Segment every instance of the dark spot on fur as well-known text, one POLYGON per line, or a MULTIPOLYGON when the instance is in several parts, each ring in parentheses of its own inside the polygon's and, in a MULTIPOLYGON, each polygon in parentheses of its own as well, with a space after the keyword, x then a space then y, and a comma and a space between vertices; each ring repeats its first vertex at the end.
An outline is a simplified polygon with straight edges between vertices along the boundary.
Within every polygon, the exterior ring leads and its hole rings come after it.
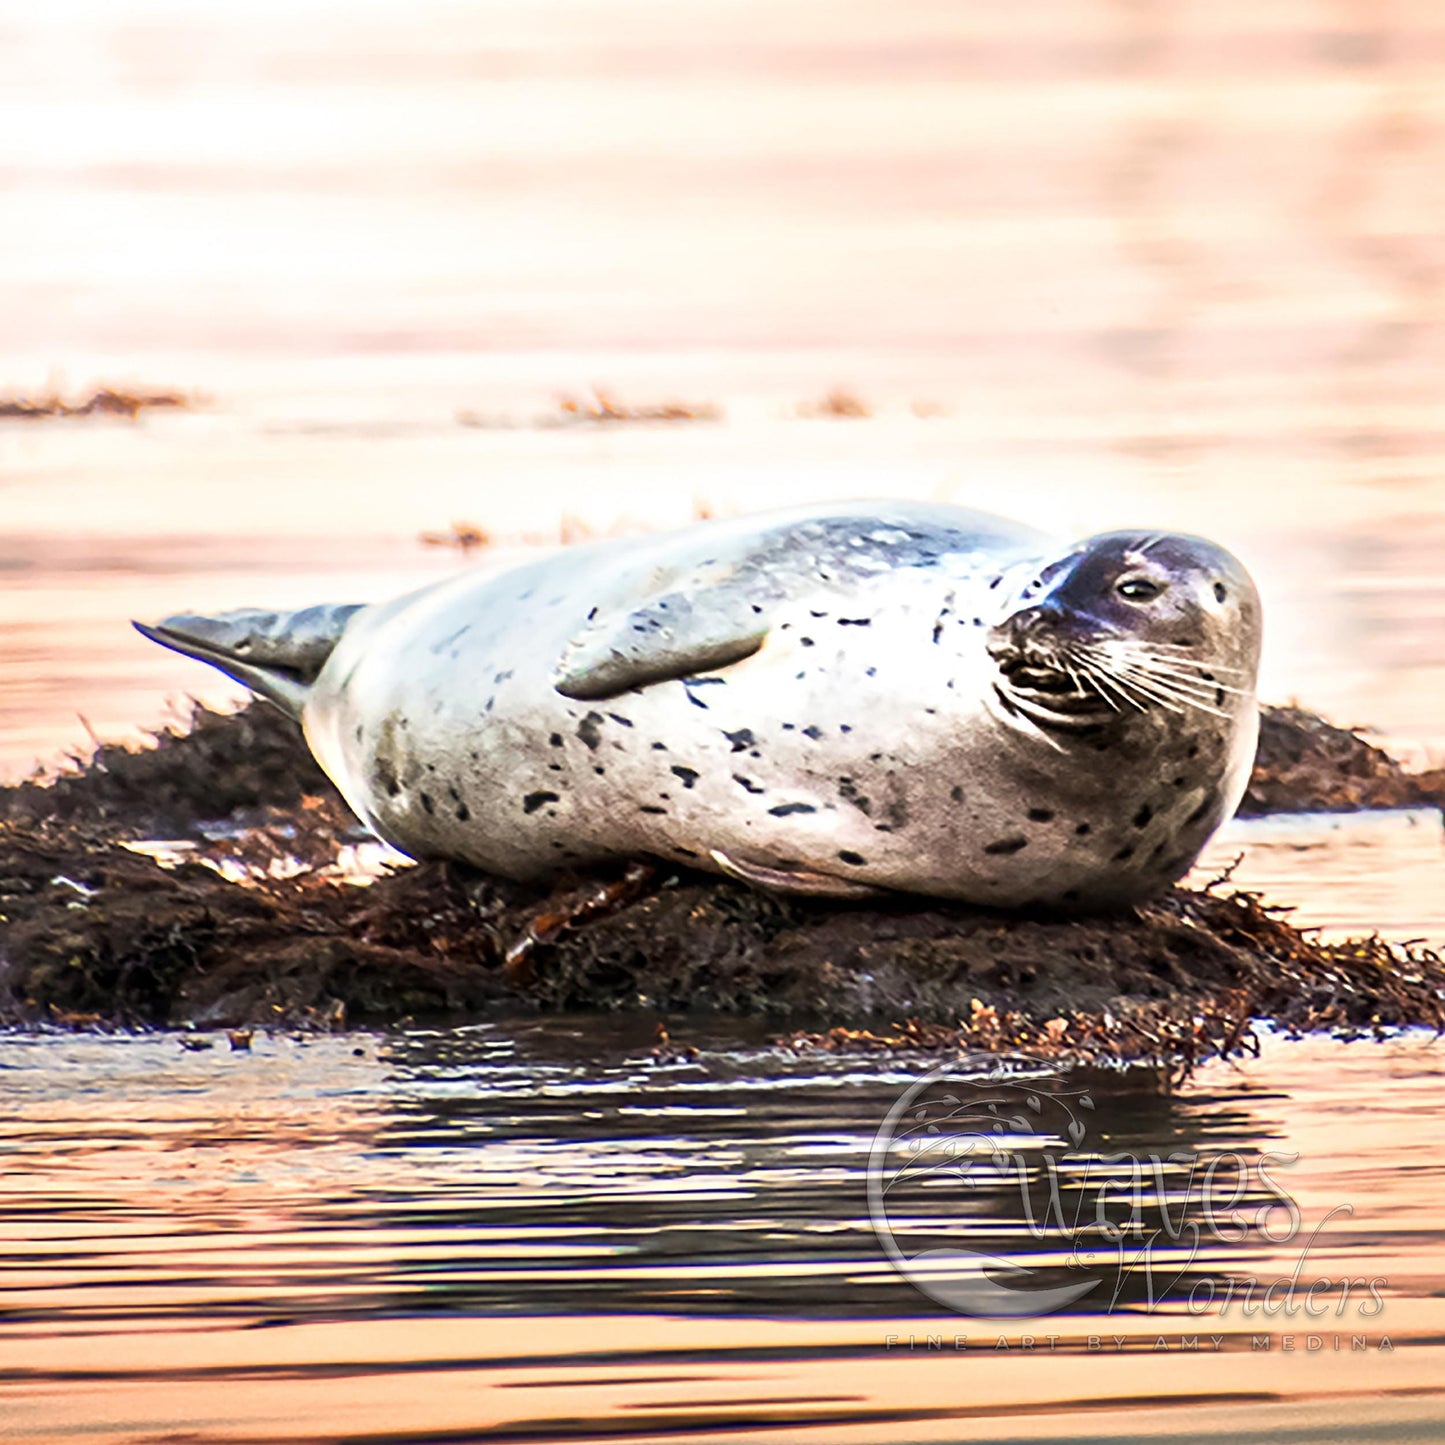
POLYGON ((359 723, 355 729, 355 737, 357 741, 361 741, 363 737, 363 726, 359 723))
POLYGON ((1203 820, 1209 812, 1215 801, 1213 793, 1205 797, 1185 821, 1186 826, 1195 824, 1203 820))
POLYGON ((631 728, 634 724, 630 719, 622 715, 614 713, 609 713, 608 716, 614 721, 625 727, 631 728))
POLYGON ((839 795, 854 806, 866 816, 871 813, 871 800, 866 796, 860 793, 854 780, 850 777, 846 777, 839 780, 838 789, 839 795))
POLYGON ((700 855, 694 850, 681 846, 676 846, 675 851, 681 855, 691 858, 698 858, 700 855))
POLYGON ((559 801, 559 794, 543 790, 530 793, 523 798, 524 813, 532 814, 547 803, 559 801))
POLYGON ((841 861, 853 866, 862 866, 866 865, 866 859, 861 855, 853 851, 847 850, 840 850, 837 855, 841 861))
POLYGON ((667 809, 654 805, 641 805, 639 811, 645 814, 662 815, 666 813, 667 809))
POLYGON ((983 853, 991 855, 1013 855, 1028 846, 1028 840, 1023 837, 1014 837, 996 841, 984 846, 983 853))
POLYGON ((839 618, 836 623, 841 626, 867 626, 871 625, 871 618, 839 618))
POLYGON ((494 679, 494 683, 499 685, 511 679, 514 675, 512 669, 496 673, 494 679))
POLYGON ((1171 785, 1177 789, 1183 789, 1187 784, 1186 776, 1180 775, 1175 777, 1171 781, 1171 785))
POLYGON ((1035 807, 1028 810, 1026 816, 1031 822, 1046 823, 1052 821, 1055 815, 1053 810, 1035 807))
POLYGON ((1133 827, 1138 828, 1144 828, 1152 821, 1154 814, 1152 809, 1147 803, 1142 805, 1132 819, 1133 827))
POLYGON ((1224 585, 1220 582, 1215 582, 1213 588, 1214 595, 1218 603, 1223 603, 1226 599, 1227 595, 1227 591, 1224 585))
POLYGON ((789 803, 773 807, 768 810, 771 816, 782 817, 797 814, 810 814, 817 811, 813 805, 804 803, 789 803))
POLYGON ((810 725, 802 730, 803 735, 813 740, 819 740, 823 735, 822 730, 815 725, 810 725))
POLYGON ((604 720, 603 716, 596 712, 589 712, 579 724, 575 732, 580 740, 591 750, 595 751, 601 743, 600 725, 604 720))
POLYGON ((1134 855, 1134 848, 1131 846, 1126 846, 1119 849, 1113 856, 1113 861, 1120 862, 1128 862, 1134 855))
POLYGON ((1198 758, 1200 751, 1200 746, 1196 743, 1191 743, 1187 751, 1186 756, 1191 759, 1198 758))
POLYGON ((751 730, 747 728, 743 728, 736 731, 730 732, 724 731, 723 735, 732 745, 731 751, 736 752, 744 751, 755 744, 756 740, 751 730))
POLYGON ((656 741, 651 744, 652 750, 667 751, 667 745, 660 741, 656 741))
POLYGON ((594 774, 600 776, 605 775, 606 770, 604 765, 597 764, 599 765, 594 765, 594 774))
POLYGON ((963 803, 965 796, 963 788, 959 785, 954 785, 950 791, 950 797, 953 802, 958 803, 963 803))
POLYGON ((1216 688, 1214 703, 1216 707, 1223 707, 1226 700, 1226 695, 1223 687, 1216 688))
POLYGON ((456 805, 455 814, 457 820, 464 823, 470 820, 471 814, 469 809, 463 801, 456 805))
POLYGON ((1092 831, 1091 824, 1084 822, 1077 825, 1074 831, 1076 835, 1081 837, 1089 835, 1092 831))
POLYGON ((870 678, 876 677, 877 673, 877 669, 876 666, 869 666, 865 671, 865 675, 870 678))
POLYGON ((378 757, 375 764, 375 776, 377 781, 385 790, 390 797, 397 797, 401 790, 401 785, 393 767, 389 760, 378 757))
POLYGON ((548 771, 563 772, 565 768, 560 764, 554 763, 548 765, 548 771))
POLYGON ((692 789, 700 775, 697 770, 681 765, 674 765, 670 771, 683 782, 685 788, 692 789))
POLYGON ((419 793, 419 799, 424 809, 429 815, 433 815, 435 811, 434 801, 428 793, 424 791, 419 793))
POLYGON ((813 647, 815 643, 813 639, 803 635, 799 640, 801 646, 809 648, 813 647))
POLYGON ((755 795, 761 795, 767 792, 765 788, 757 786, 749 779, 742 775, 735 774, 732 779, 741 786, 748 792, 755 795))
POLYGON ((559 748, 564 746, 564 740, 561 734, 554 732, 550 735, 549 741, 549 745, 555 748, 559 748))

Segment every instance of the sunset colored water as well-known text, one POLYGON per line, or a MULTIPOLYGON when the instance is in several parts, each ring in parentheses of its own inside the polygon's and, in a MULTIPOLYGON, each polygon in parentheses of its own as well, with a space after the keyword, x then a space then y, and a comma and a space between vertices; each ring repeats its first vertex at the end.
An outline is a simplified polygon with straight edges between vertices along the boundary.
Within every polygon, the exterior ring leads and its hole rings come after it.
MULTIPOLYGON (((0 421, 0 777, 159 723, 184 696, 235 697, 215 674, 142 642, 126 623, 181 609, 380 598, 461 565, 491 566, 573 536, 813 499, 905 495, 989 508, 1075 536, 1128 524, 1203 532, 1236 550, 1259 579, 1268 614, 1262 695, 1372 727, 1403 757, 1445 761, 1445 15, 1428 0, 1043 0, 1009 8, 946 0, 372 0, 358 5, 65 0, 0 8, 0 393, 84 395, 106 383, 192 392, 197 408, 118 420, 0 421), (629 403, 714 403, 718 422, 560 427, 559 398, 602 386, 629 403), (468 561, 417 540, 462 520, 496 543, 468 561), (860 400, 868 417, 817 416, 834 387, 860 400)), ((1137 1148, 1298 1149, 1291 1185, 1311 1221, 1343 1202, 1311 1267, 1388 1278, 1369 1346, 1256 1350, 1246 1321, 1126 1310, 994 1327, 939 1314, 883 1263, 862 1202, 867 1143, 916 1064, 797 1059, 768 1047, 766 1029, 697 1025, 700 1066, 655 1067, 650 1019, 492 1023, 457 1034, 258 1039, 255 1054, 183 1051, 176 1038, 2 1037, 0 1433, 14 1440, 586 1440, 750 1435, 786 1440, 1433 1440, 1443 1427, 1440 1057, 1430 1040, 1269 1042, 1260 1061, 1210 1069, 1172 1098, 1116 1081, 1097 1088, 1112 1140, 1137 1148), (887 1337, 1008 1336, 1005 1350, 900 1350, 887 1337)), ((1235 879, 1328 931, 1445 941, 1437 813, 1233 824, 1210 848, 1205 873, 1246 853, 1235 879)))
MULTIPOLYGON (((704 1048, 698 1065, 654 1066, 646 1026, 588 1019, 489 1025, 444 1035, 264 1040, 253 1054, 183 1053, 174 1037, 0 1039, 0 1071, 15 1112, 0 1128, 8 1162, 0 1193, 6 1268, 0 1288, 0 1403, 9 1440, 719 1440, 755 1429, 785 1441, 1041 1440, 1409 1440, 1434 1438, 1445 1413, 1442 1286, 1440 1052, 1419 1038, 1386 1045, 1271 1044, 1259 1062, 1210 1070, 1174 1100, 1116 1084, 1097 1087, 1102 1150, 1298 1152, 1283 1171, 1305 1230, 1289 1247, 1210 1245, 1185 1274, 1332 1281, 1344 1274, 1385 1279, 1380 1313, 1224 1308, 1192 1315, 1173 1266, 1158 1275, 1167 1302, 1019 1321, 948 1316, 919 1296, 881 1258, 862 1198, 869 1147, 883 1115, 918 1065, 798 1058, 760 1047, 760 1031, 703 1025, 679 1033, 704 1048)), ((933 1206, 997 1231, 1023 1259, 1031 1245, 1008 1205, 957 1189, 933 1206)))

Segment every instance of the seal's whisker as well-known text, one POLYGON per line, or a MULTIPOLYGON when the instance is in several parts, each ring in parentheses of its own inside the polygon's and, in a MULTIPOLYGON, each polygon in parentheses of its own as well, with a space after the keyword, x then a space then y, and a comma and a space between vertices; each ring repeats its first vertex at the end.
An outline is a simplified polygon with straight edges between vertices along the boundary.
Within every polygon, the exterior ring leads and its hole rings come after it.
POLYGON ((1201 695, 1210 696, 1217 690, 1242 696, 1247 695, 1245 690, 1196 673, 1187 672, 1154 663, 1150 660, 1130 657, 1120 660, 1120 665, 1165 681, 1198 691, 1201 695))
MULTIPOLYGON (((1148 642, 1124 637, 1102 640, 1094 645, 1108 647, 1116 646, 1140 655, 1150 655, 1165 660, 1197 666, 1204 665, 1199 659, 1195 648, 1182 644, 1153 641, 1148 642)), ((1247 669, 1211 661, 1207 664, 1212 671, 1240 676, 1245 675, 1247 669)))
POLYGON ((1127 645, 1114 646, 1105 643, 1091 645, 1090 650, 1109 665, 1128 669, 1136 673, 1148 675, 1162 684, 1169 683, 1182 692, 1192 690, 1202 698, 1210 698, 1219 690, 1241 696, 1247 695, 1247 691, 1202 675, 1202 663, 1199 671, 1188 671, 1170 661, 1156 659, 1149 656, 1147 651, 1127 645))
POLYGON ((1126 686, 1146 698, 1151 699, 1171 711, 1182 714, 1186 709, 1180 703, 1187 703, 1189 699, 1177 699, 1168 692, 1146 683, 1135 677, 1116 670, 1113 675, 1117 685, 1126 686))
POLYGON ((1122 712, 1122 708, 1117 705, 1109 695, 1112 690, 1120 699, 1139 711, 1145 710, 1144 705, 1131 696, 1112 676, 1094 662, 1076 657, 1080 667, 1091 681, 1101 697, 1117 712, 1122 712))
POLYGON ((1096 686, 1092 686, 1080 676, 1079 672, 1067 657, 1060 655, 1060 664, 1069 676, 1077 693, 1084 694, 1093 691, 1116 712, 1120 711, 1117 705, 1102 691, 1096 686))
POLYGON ((1080 664, 1090 688, 1116 713, 1122 712, 1122 708, 1110 693, 1109 689, 1093 670, 1086 665, 1080 664))
POLYGON ((1162 705, 1172 711, 1183 712, 1182 704, 1206 711, 1216 712, 1204 700, 1208 693, 1195 692, 1171 679, 1161 678, 1134 668, 1121 659, 1093 656, 1092 661, 1096 677, 1106 674, 1118 690, 1129 689, 1162 705))
POLYGON ((1181 703, 1221 718, 1227 718, 1228 714, 1207 702, 1200 696, 1163 679, 1139 672, 1125 666, 1117 666, 1116 673, 1127 677, 1131 685, 1141 692, 1154 697, 1166 706, 1170 706, 1174 703, 1181 703))
POLYGON ((1209 673, 1223 673, 1234 678, 1243 675, 1243 669, 1230 667, 1218 662, 1205 662, 1182 652, 1160 652, 1159 647, 1144 643, 1134 643, 1122 638, 1117 644, 1101 643, 1097 645, 1119 652, 1124 656, 1155 663, 1163 668, 1173 668, 1185 670, 1195 676, 1202 675, 1208 667, 1209 673))

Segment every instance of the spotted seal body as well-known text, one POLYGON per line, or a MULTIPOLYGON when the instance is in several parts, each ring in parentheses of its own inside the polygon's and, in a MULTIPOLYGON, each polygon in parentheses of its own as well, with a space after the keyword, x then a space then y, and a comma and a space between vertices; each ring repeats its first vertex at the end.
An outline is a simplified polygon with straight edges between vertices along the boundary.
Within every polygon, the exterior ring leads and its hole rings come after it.
POLYGON ((518 879, 621 856, 653 855, 791 891, 847 896, 889 889, 1005 906, 1103 907, 1151 896, 1182 875, 1243 793, 1255 749, 1259 603, 1247 574, 1229 554, 1201 539, 1120 532, 1061 547, 1035 531, 985 514, 940 506, 876 503, 779 514, 576 548, 492 576, 464 573, 387 604, 302 613, 306 651, 287 660, 287 619, 268 614, 171 619, 146 634, 222 667, 300 715, 312 750, 359 816, 411 856, 458 858, 518 879))

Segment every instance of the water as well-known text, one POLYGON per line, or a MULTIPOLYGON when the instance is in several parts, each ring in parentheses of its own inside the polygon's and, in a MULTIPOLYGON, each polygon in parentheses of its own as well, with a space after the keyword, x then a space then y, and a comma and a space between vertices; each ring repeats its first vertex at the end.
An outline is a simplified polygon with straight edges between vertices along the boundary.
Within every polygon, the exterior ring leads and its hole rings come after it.
MULTIPOLYGON (((1129 524, 1199 531, 1234 547, 1257 575, 1267 607, 1264 695, 1374 727, 1405 757, 1445 758, 1440 257, 1445 42, 1429 4, 1074 3, 985 10, 923 0, 587 0, 372 3, 221 6, 64 0, 0 10, 0 123, 18 142, 0 162, 0 388, 132 383, 208 394, 195 413, 0 428, 0 777, 162 720, 167 698, 235 696, 208 671, 141 642, 124 623, 180 609, 386 597, 460 563, 416 536, 467 519, 496 535, 490 566, 584 525, 600 532, 815 498, 896 494, 988 507, 1072 534, 1129 524), (719 401, 722 424, 567 431, 529 423, 597 382, 631 401, 719 401), (804 420, 797 408, 839 384, 867 401, 870 420, 804 420), (518 424, 464 427, 463 410, 518 424)), ((1133 1310, 997 1326, 941 1314, 885 1266, 863 1203, 867 1144, 915 1063, 792 1058, 754 1028, 673 1022, 700 1066, 654 1066, 651 1019, 498 1022, 446 1035, 257 1040, 254 1053, 184 1051, 176 1038, 0 1037, 0 1397, 5 1438, 56 1441, 738 1438, 825 1441, 958 1439, 1415 1440, 1441 1436, 1440 1050, 1414 1036, 1376 1045, 1268 1040, 1261 1060, 1210 1068, 1172 1098, 1108 1079, 1094 1084, 1101 1128, 1131 1149, 1299 1149, 1289 1185, 1311 1224, 1342 1202, 1306 1272, 1379 1274, 1389 1282, 1367 1346, 1253 1346, 1258 1320, 1133 1310), (967 1350, 890 1347, 960 1333, 967 1350), (1198 1333, 1202 1351, 1155 1350, 1198 1333)), ((1210 847, 1201 875, 1245 854, 1235 878, 1326 931, 1445 941, 1438 814, 1235 823, 1210 847)), ((1290 1268, 1287 1253, 1215 1247, 1196 1266, 1201 1279, 1290 1268)), ((1017 1248, 1017 1220, 997 1195, 984 1213, 1017 1248)))
MULTIPOLYGON (((1097 1086, 1100 1148, 1299 1151, 1287 1185, 1311 1231, 1335 1204, 1356 1208, 1328 1225, 1305 1265, 1306 1280, 1361 1274, 1387 1278, 1379 1317, 1315 1323, 1322 1348, 1306 1350, 1306 1324, 1139 1310, 993 1322, 939 1315, 881 1260, 862 1199, 867 1150, 884 1113, 916 1066, 795 1057, 759 1047, 758 1031, 699 1023, 676 1031, 703 1049, 698 1065, 654 1066, 646 1024, 563 1019, 429 1034, 257 1040, 254 1053, 184 1052, 173 1037, 0 1039, 0 1072, 15 1110, 0 1130, 7 1163, 0 1192, 6 1270, 0 1278, 0 1391, 9 1439, 587 1439, 673 1434, 708 1440, 764 1421, 790 1440, 1052 1437, 1071 1411, 1086 1438, 1367 1438, 1413 1439, 1418 1420, 1445 1421, 1441 1234, 1442 1056, 1420 1038, 1373 1046, 1269 1043, 1263 1060, 1208 1070, 1178 1098, 1120 1084, 1097 1086), (1252 1335, 1299 1333, 1296 1353, 1252 1349, 1252 1335), (1157 1352, 1157 1340, 1205 1335, 1205 1355, 1157 1352), (943 1334, 949 1353, 910 1351, 899 1341, 943 1334)), ((1211 1246, 1238 1273, 1289 1274, 1292 1251, 1211 1246)))

